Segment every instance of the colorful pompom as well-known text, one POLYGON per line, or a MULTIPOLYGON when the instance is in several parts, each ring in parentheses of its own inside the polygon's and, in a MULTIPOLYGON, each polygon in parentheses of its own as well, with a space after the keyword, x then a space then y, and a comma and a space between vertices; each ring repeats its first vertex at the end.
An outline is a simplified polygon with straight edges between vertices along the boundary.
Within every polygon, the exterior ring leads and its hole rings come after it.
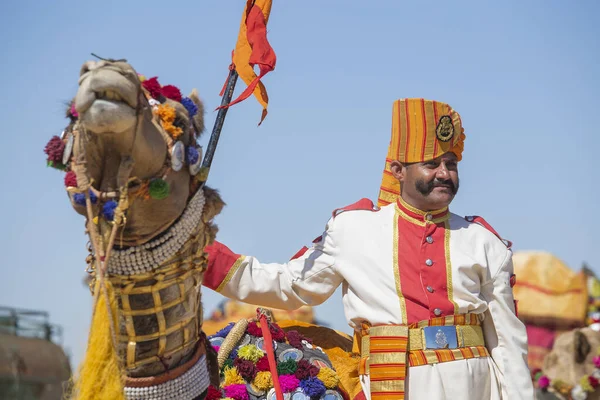
POLYGON ((233 328, 234 324, 235 323, 231 322, 223 328, 215 333, 215 334, 210 336, 210 338, 216 337, 220 337, 224 338, 228 335, 232 328, 233 328))
POLYGON ((228 358, 228 359, 224 361, 223 367, 223 371, 228 368, 233 368, 234 366, 234 359, 230 358, 228 358))
POLYGON ((194 117, 197 113, 198 109, 197 105, 193 102, 193 100, 188 97, 183 97, 181 101, 182 104, 187 110, 190 118, 194 117))
POLYGON ((267 371, 262 371, 258 372, 253 382, 253 385, 260 390, 266 391, 273 387, 273 382, 271 373, 267 371))
POLYGON ((159 81, 158 83, 157 77, 153 77, 143 81, 142 84, 143 88, 147 90, 152 98, 157 99, 159 99, 161 95, 161 87, 159 81))
POLYGON ((246 332, 252 336, 261 337, 263 336, 261 328, 258 326, 257 322, 253 321, 252 321, 250 322, 249 322, 247 327, 246 332))
POLYGON ((270 367, 269 364, 268 357, 265 355, 257 361, 256 365, 256 369, 259 371, 270 371, 270 367))
POLYGON ((69 113, 73 118, 78 118, 79 116, 79 115, 75 107, 75 103, 74 100, 71 104, 70 108, 69 113))
POLYGON ((339 377, 333 369, 326 367, 322 367, 324 368, 320 368, 317 378, 322 381, 327 389, 332 389, 336 388, 339 383, 339 377))
POLYGON ((152 111, 160 118, 162 127, 164 128, 166 132, 170 134, 174 138, 179 137, 183 132, 182 128, 172 125, 176 118, 176 112, 175 108, 170 105, 166 104, 161 104, 152 111))
POLYGON ((165 97, 175 101, 180 102, 182 101, 182 96, 180 91, 176 86, 170 85, 166 85, 161 88, 161 94, 165 97))
POLYGON ((61 138, 55 135, 49 141, 45 147, 44 151, 47 155, 47 161, 50 161, 54 164, 50 166, 55 166, 55 164, 62 164, 62 160, 65 147, 65 144, 61 138))
POLYGON ((68 171, 65 176, 64 181, 66 187, 77 187, 77 181, 76 174, 72 171, 68 171))
POLYGON ((292 359, 288 359, 287 361, 281 362, 277 365, 277 370, 279 375, 287 375, 294 374, 298 368, 298 365, 296 361, 292 359))
POLYGON ((273 323, 269 325, 269 327, 273 340, 274 340, 278 342, 284 342, 286 337, 285 333, 277 324, 273 323))
POLYGON ((219 400, 222 398, 222 394, 220 390, 211 385, 208 388, 208 390, 205 400, 219 400))
POLYGON ((117 204, 114 200, 110 200, 103 205, 102 210, 102 216, 108 221, 113 221, 115 213, 115 209, 117 208, 117 204))
POLYGON ((189 146, 186 150, 186 156, 188 164, 191 165, 195 164, 198 160, 199 156, 198 150, 194 147, 193 146, 189 146))
POLYGON ((302 340, 306 340, 307 342, 312 343, 313 342, 309 339, 308 339, 295 330, 291 330, 286 333, 287 339, 289 344, 293 347, 297 349, 302 350, 303 346, 302 345, 302 340))
POLYGON ((225 394, 226 396, 236 400, 249 400, 249 395, 245 384, 235 384, 229 385, 224 387, 225 394))
POLYGON ((164 180, 159 178, 151 181, 148 188, 149 193, 150 197, 156 200, 161 200, 168 197, 170 191, 168 183, 164 180))
MULTIPOLYGON (((73 200, 76 204, 80 205, 85 206, 86 202, 86 198, 84 193, 75 193, 73 196, 73 200)), ((90 200, 92 204, 96 204, 97 200, 97 196, 90 190, 89 192, 90 200)))
POLYGON ((223 379, 222 386, 224 387, 229 385, 240 384, 245 384, 244 380, 235 367, 231 367, 233 368, 225 368, 223 372, 223 379))
POLYGON ((242 359, 251 361, 255 363, 261 358, 265 355, 265 353, 252 344, 248 344, 243 346, 238 349, 238 357, 242 358, 242 359))
POLYGON ((238 358, 234 360, 234 365, 238 371, 239 374, 246 380, 251 382, 255 377, 257 373, 255 365, 252 361, 241 359, 243 358, 238 358))
POLYGON ((300 381, 293 375, 281 375, 279 376, 280 384, 281 388, 284 393, 287 393, 292 392, 297 389, 300 383, 300 381))
POLYGON ((326 389, 323 383, 318 379, 314 377, 311 377, 307 379, 300 381, 300 386, 308 397, 315 397, 319 398, 321 396, 325 393, 326 389))
POLYGON ((538 387, 541 389, 546 389, 548 388, 550 384, 550 380, 547 376, 543 375, 538 379, 538 387))
POLYGON ((295 375, 299 380, 303 380, 307 379, 311 377, 316 377, 319 372, 319 368, 308 361, 308 360, 303 359, 298 362, 297 371, 296 369, 295 375))

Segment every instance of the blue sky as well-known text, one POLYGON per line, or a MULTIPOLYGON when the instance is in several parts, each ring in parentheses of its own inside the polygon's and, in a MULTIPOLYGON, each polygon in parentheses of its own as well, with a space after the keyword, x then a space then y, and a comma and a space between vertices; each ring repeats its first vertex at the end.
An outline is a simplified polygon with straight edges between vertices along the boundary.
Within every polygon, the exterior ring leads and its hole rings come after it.
MULTIPOLYGON (((220 240, 237 252, 256 256, 267 262, 284 261, 321 233, 332 210, 366 197, 376 199, 390 132, 392 102, 399 97, 422 97, 447 102, 461 113, 467 136, 463 161, 460 165, 461 191, 451 207, 453 213, 482 215, 519 250, 545 250, 555 254, 576 270, 585 261, 600 273, 597 165, 598 134, 600 29, 597 23, 600 4, 592 0, 466 1, 459 2, 375 0, 368 2, 332 0, 274 0, 268 35, 278 57, 276 70, 265 78, 271 101, 268 118, 257 128, 261 108, 253 98, 229 110, 208 184, 219 189, 228 206, 218 218, 220 240)), ((0 99, 0 112, 4 128, 1 136, 4 195, 0 197, 4 228, 0 232, 3 259, 0 265, 0 305, 46 310, 65 330, 64 344, 77 364, 84 352, 92 300, 83 282, 86 251, 83 219, 71 209, 64 191, 61 173, 45 167, 43 148, 48 139, 64 128, 63 104, 76 93, 79 67, 95 53, 106 58, 127 58, 141 74, 160 77, 161 83, 177 85, 187 94, 196 86, 207 106, 206 121, 210 132, 235 41, 244 0, 53 2, 25 0, 0 5, 0 84, 5 94, 0 99)), ((315 312, 335 328, 347 331, 339 290, 315 312)), ((208 313, 222 298, 206 288, 203 299, 208 313)))

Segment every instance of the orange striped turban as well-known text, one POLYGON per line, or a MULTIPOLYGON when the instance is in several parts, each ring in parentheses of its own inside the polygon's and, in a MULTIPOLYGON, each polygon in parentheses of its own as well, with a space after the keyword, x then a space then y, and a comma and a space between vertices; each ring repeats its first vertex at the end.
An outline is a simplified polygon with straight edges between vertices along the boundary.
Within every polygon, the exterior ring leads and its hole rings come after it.
POLYGON ((460 115, 447 104, 439 102, 417 98, 395 100, 393 105, 392 126, 392 134, 385 164, 378 202, 379 206, 383 206, 395 202, 400 193, 400 184, 392 175, 390 168, 390 163, 395 160, 405 163, 423 162, 434 159, 448 152, 455 153, 459 162, 462 158, 465 136, 461 121, 460 115))

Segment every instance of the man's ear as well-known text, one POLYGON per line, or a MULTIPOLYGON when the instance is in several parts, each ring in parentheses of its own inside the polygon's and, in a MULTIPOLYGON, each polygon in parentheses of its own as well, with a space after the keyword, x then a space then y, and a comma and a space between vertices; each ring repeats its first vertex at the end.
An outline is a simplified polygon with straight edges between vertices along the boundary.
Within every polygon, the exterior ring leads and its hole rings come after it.
POLYGON ((401 182, 404 180, 406 173, 406 166, 397 160, 393 160, 395 161, 390 162, 390 169, 392 174, 397 180, 401 182))

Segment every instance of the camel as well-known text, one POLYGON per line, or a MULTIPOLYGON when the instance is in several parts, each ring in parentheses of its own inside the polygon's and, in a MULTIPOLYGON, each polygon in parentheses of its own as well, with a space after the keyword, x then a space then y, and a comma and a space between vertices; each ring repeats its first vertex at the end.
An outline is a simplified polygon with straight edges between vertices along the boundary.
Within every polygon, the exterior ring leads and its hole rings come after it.
MULTIPOLYGON (((204 185, 207 173, 201 168, 202 150, 196 142, 204 130, 204 108, 195 89, 187 98, 173 85, 161 85, 156 77, 148 78, 139 74, 124 60, 102 60, 83 63, 79 78, 79 88, 67 111, 68 124, 61 137, 53 137, 45 148, 49 165, 65 172, 65 184, 70 202, 75 210, 86 218, 86 232, 90 238, 88 262, 89 280, 95 303, 87 355, 71 394, 72 398, 181 399, 224 399, 234 370, 230 364, 224 365, 223 353, 202 332, 203 313, 200 289, 207 262, 205 246, 213 242, 218 231, 213 221, 225 204, 216 191, 204 185), (100 369, 110 375, 117 375, 115 386, 97 373, 100 369)), ((332 364, 321 350, 320 366, 327 378, 327 392, 318 393, 321 398, 342 398, 337 389, 337 379, 333 370, 323 368, 332 364)), ((314 350, 308 339, 298 344, 299 332, 294 329, 295 349, 309 353, 314 350)), ((288 379, 281 384, 289 391, 302 396, 302 389, 288 379)), ((287 346, 287 335, 278 338, 280 351, 287 346)), ((231 347, 245 345, 239 340, 228 338, 231 347)), ((269 381, 263 373, 262 388, 267 390, 269 381)), ((244 319, 246 326, 260 326, 251 320, 244 319)), ((254 348, 254 356, 262 354, 260 349, 254 348)), ((238 375, 234 383, 243 384, 238 375)))
POLYGON ((518 303, 519 318, 524 322, 527 328, 529 345, 529 364, 537 390, 537 399, 600 399, 600 391, 590 391, 596 387, 600 372, 596 366, 600 366, 600 335, 595 307, 598 295, 598 280, 587 267, 578 272, 574 271, 554 255, 546 252, 532 251, 515 252, 513 258, 517 280, 513 290, 518 303), (582 380, 589 379, 588 393, 581 385, 582 380), (591 379, 583 377, 592 375, 591 379))

